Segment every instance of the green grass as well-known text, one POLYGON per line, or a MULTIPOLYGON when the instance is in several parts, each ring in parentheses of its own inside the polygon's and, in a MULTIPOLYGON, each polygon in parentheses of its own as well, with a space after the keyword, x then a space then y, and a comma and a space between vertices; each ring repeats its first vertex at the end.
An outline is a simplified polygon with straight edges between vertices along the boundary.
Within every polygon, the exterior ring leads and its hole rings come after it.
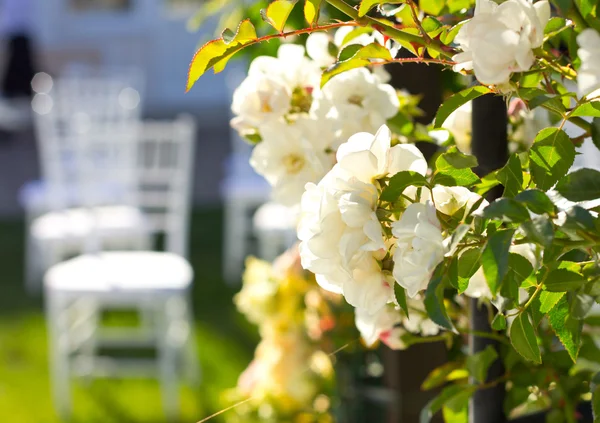
MULTIPOLYGON (((182 422, 195 422, 223 408, 222 395, 223 391, 234 386, 240 373, 252 358, 253 350, 258 339, 255 331, 235 309, 231 301, 234 290, 227 287, 221 276, 221 240, 222 222, 220 209, 198 211, 192 215, 191 242, 191 260, 195 273, 193 300, 196 323, 195 332, 202 372, 202 383, 196 390, 182 386, 181 392, 182 422)), ((60 421, 53 410, 48 369, 47 344, 42 299, 26 295, 23 280, 23 256, 24 230, 22 221, 0 221, 0 375, 0 422, 19 423, 56 423, 60 421)), ((150 380, 96 380, 88 383, 75 380, 73 384, 74 422, 97 423, 120 423, 163 422, 158 383, 150 380)), ((211 421, 222 422, 218 417, 211 421)))

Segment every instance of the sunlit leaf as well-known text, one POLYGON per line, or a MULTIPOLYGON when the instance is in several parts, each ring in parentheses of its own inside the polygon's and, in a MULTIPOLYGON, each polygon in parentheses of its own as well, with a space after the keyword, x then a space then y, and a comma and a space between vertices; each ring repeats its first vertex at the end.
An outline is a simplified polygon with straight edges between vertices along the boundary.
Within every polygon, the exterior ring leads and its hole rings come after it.
POLYGON ((359 7, 358 12, 359 17, 363 17, 374 7, 381 4, 398 4, 407 2, 405 0, 362 0, 359 7))
POLYGON ((346 60, 334 64, 324 71, 321 80, 321 87, 325 85, 332 77, 352 69, 363 67, 370 65, 372 59, 392 60, 392 57, 388 49, 378 43, 372 43, 358 49, 352 57, 346 60))
POLYGON ((453 95, 449 98, 445 100, 438 110, 435 118, 434 127, 436 128, 440 128, 451 113, 467 102, 483 95, 491 92, 489 88, 484 86, 474 86, 461 91, 453 95))
POLYGON ((208 42, 195 53, 189 68, 188 77, 186 87, 186 91, 190 90, 198 79, 209 69, 215 67, 215 74, 222 70, 229 59, 236 53, 245 47, 255 42, 257 38, 256 31, 252 23, 248 20, 244 20, 240 24, 234 36, 231 31, 224 31, 225 37, 208 42))
POLYGON ((261 10, 261 15, 263 20, 280 32, 283 32, 284 27, 291 12, 298 0, 275 0, 265 9, 261 10))
POLYGON ((382 191, 381 200, 386 201, 396 201, 407 187, 411 186, 418 187, 424 186, 428 183, 423 175, 413 171, 401 171, 393 176, 389 181, 388 186, 382 191))
POLYGON ((575 149, 570 139, 566 133, 558 128, 551 127, 541 130, 537 135, 529 153, 531 173, 534 181, 538 187, 543 190, 548 190, 561 178, 565 175, 573 163, 575 156, 575 149))
POLYGON ((505 166, 497 172, 497 179, 504 187, 504 197, 514 197, 521 191, 523 182, 523 173, 521 167, 521 162, 516 154, 512 154, 509 158, 505 166))
POLYGON ((482 262, 484 274, 491 291, 493 295, 495 295, 508 270, 509 250, 515 230, 509 229, 497 230, 494 234, 489 236, 488 240, 482 255, 482 262))
POLYGON ((563 297, 555 307, 548 314, 550 325, 557 336, 569 354, 574 363, 576 361, 581 343, 581 334, 583 326, 583 321, 572 318, 569 311, 569 303, 566 297, 563 297))
POLYGON ((317 24, 318 22, 322 0, 305 0, 304 11, 304 15, 306 20, 309 25, 313 26, 317 24))
POLYGON ((498 357, 496 350, 489 344, 484 350, 468 356, 466 360, 466 366, 470 374, 477 382, 482 383, 486 381, 488 369, 491 365, 498 357))

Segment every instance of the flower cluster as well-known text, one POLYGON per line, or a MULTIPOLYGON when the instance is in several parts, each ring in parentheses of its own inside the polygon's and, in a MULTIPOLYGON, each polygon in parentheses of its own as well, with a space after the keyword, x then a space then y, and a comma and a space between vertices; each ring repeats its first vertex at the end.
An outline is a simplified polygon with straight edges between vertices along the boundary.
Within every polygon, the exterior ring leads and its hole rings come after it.
MULTIPOLYGON (((283 44, 279 49, 277 57, 260 56, 251 63, 247 77, 234 92, 232 110, 235 115, 231 124, 241 135, 258 144, 253 151, 250 163, 257 172, 265 177, 272 187, 275 201, 290 206, 297 205, 307 182, 318 182, 332 167, 335 159, 334 154, 340 144, 353 134, 360 131, 374 131, 399 112, 400 102, 396 90, 386 83, 390 76, 383 69, 373 72, 366 69, 355 69, 334 77, 321 89, 321 67, 333 63, 333 59, 328 48, 329 41, 320 39, 327 34, 312 34, 307 46, 312 59, 306 56, 304 46, 289 44, 283 44)), ((341 28, 336 34, 336 46, 340 49, 352 43, 383 42, 381 35, 375 32, 371 35, 348 28, 341 28)))
POLYGON ((281 256, 272 264, 252 257, 247 260, 242 290, 235 296, 234 300, 239 310, 253 323, 257 324, 262 339, 255 352, 254 359, 240 377, 237 388, 229 394, 229 401, 235 401, 250 398, 250 403, 237 409, 237 413, 230 416, 231 421, 262 421, 272 419, 288 419, 292 421, 331 422, 329 413, 330 401, 328 395, 333 385, 333 368, 330 358, 323 350, 320 342, 324 333, 334 327, 326 299, 310 275, 301 268, 297 249, 293 248, 281 256))

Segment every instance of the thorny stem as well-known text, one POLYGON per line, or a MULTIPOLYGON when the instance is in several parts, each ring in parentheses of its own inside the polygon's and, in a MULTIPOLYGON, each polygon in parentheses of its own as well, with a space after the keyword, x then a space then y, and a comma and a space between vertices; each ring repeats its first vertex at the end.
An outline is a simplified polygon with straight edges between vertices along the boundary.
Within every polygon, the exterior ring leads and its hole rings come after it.
POLYGON ((432 40, 429 43, 420 36, 401 31, 385 21, 377 19, 367 16, 359 17, 358 11, 343 0, 325 0, 332 6, 344 13, 355 21, 361 26, 367 26, 377 30, 383 34, 397 41, 412 43, 424 46, 438 53, 443 56, 450 58, 453 54, 453 49, 444 45, 436 40, 432 40))
POLYGON ((412 0, 408 0, 408 3, 410 7, 412 18, 424 39, 427 44, 430 44, 432 40, 423 27, 417 13, 417 7, 414 1, 412 0))

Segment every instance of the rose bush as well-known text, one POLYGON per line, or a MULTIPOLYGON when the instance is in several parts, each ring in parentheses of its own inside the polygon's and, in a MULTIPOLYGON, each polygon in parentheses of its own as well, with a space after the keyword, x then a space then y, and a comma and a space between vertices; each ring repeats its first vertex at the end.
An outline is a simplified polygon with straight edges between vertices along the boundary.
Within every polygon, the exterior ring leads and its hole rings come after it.
MULTIPOLYGON (((414 343, 442 340, 456 352, 452 363, 433 371, 422 386, 430 388, 447 385, 421 416, 424 423, 440 409, 449 422, 467 422, 469 397, 479 390, 501 385, 506 391, 504 408, 510 416, 532 410, 549 409, 548 421, 575 423, 577 403, 588 399, 600 416, 600 352, 598 348, 600 288, 600 220, 598 216, 600 173, 597 169, 572 168, 578 147, 588 138, 600 148, 600 72, 600 25, 597 2, 588 0, 524 0, 457 2, 414 1, 392 2, 363 0, 354 6, 342 0, 305 1, 303 10, 307 25, 286 28, 296 1, 275 0, 262 12, 263 20, 276 31, 261 35, 248 19, 198 51, 191 65, 187 89, 210 67, 220 72, 234 53, 262 42, 309 34, 306 47, 283 43, 276 58, 260 56, 251 63, 248 76, 234 94, 232 126, 256 146, 250 163, 273 185, 275 200, 301 206, 298 234, 300 262, 325 292, 340 295, 355 309, 354 323, 367 347, 380 341, 395 349, 409 348, 414 343), (450 87, 456 92, 445 99, 430 125, 418 123, 418 97, 393 89, 383 64, 433 63, 461 74, 450 87), (474 100, 485 95, 502 95, 507 103, 507 161, 498 170, 485 170, 471 154, 474 100), (487 309, 489 332, 476 332, 503 345, 460 355, 465 336, 474 332, 467 315, 475 305, 487 309), (435 143, 439 149, 428 162, 414 144, 418 142, 435 143), (501 360, 505 373, 492 381, 487 377, 490 364, 501 360), (580 128, 577 136, 568 126, 580 128)), ((236 302, 255 322, 263 321, 272 306, 269 283, 245 286, 236 302)), ((316 391, 301 388, 295 395, 309 397, 316 391)), ((280 323, 294 320, 285 314, 280 323)))

